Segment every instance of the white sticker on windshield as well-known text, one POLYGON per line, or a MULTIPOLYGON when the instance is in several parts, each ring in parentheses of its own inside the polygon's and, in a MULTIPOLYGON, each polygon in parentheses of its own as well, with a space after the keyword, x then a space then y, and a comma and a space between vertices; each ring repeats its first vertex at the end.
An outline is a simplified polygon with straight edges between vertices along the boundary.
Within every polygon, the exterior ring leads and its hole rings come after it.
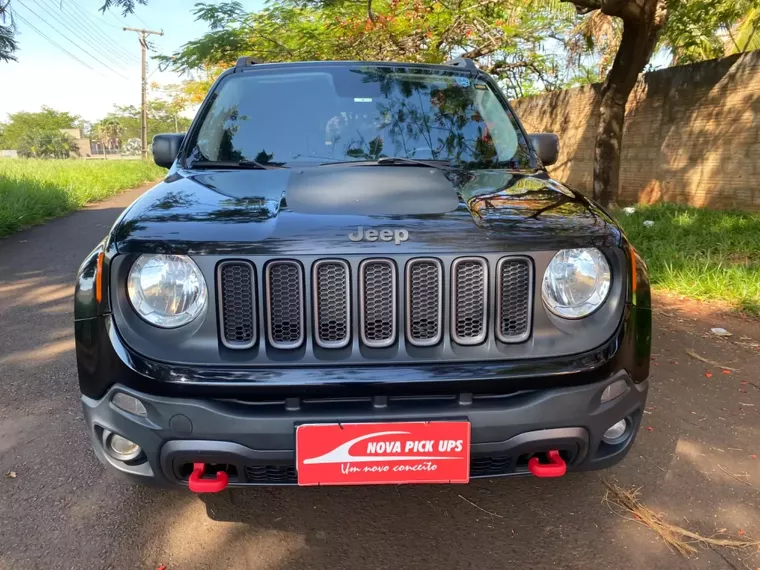
POLYGON ((354 102, 365 103, 370 103, 372 102, 372 98, 361 98, 355 97, 354 100, 354 102))

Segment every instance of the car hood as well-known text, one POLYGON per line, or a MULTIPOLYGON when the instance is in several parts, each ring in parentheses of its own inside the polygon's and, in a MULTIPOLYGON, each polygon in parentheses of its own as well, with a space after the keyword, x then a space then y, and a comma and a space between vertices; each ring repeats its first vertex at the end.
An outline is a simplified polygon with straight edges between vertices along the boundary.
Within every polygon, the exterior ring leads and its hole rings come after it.
POLYGON ((329 252, 333 254, 371 254, 509 251, 619 245, 622 233, 610 216, 584 196, 549 178, 545 171, 447 170, 407 166, 322 166, 321 168, 176 172, 138 199, 115 225, 111 238, 120 252, 164 252, 202 254, 291 255, 329 252), (351 241, 349 234, 356 236, 368 229, 407 233, 408 240, 351 241))

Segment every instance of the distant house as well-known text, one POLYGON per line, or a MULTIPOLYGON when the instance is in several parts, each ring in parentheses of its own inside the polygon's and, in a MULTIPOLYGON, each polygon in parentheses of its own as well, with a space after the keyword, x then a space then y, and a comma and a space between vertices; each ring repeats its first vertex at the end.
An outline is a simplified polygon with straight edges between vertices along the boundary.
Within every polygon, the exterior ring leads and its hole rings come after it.
POLYGON ((67 129, 60 129, 61 132, 68 135, 74 139, 80 157, 85 158, 93 155, 92 142, 89 138, 83 138, 82 135, 81 129, 77 128, 69 128, 67 129))
POLYGON ((18 158, 18 154, 17 150, 0 150, 0 158, 18 158))

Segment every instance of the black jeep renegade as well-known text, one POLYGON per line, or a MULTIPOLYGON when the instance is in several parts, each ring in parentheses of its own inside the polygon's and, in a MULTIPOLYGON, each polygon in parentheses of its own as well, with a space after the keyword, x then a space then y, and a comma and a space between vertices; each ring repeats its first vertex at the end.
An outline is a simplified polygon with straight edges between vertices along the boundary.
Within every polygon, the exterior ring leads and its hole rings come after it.
POLYGON ((627 455, 639 427, 647 394, 651 336, 650 293, 646 267, 611 216, 591 200, 550 178, 544 167, 556 161, 559 142, 553 134, 527 134, 493 79, 465 59, 442 65, 361 62, 259 63, 244 57, 216 81, 186 135, 157 135, 152 143, 155 162, 170 169, 165 179, 130 206, 80 267, 76 293, 76 350, 85 418, 97 456, 105 465, 135 480, 213 493, 228 486, 467 482, 471 478, 526 474, 548 477, 611 466, 627 455))

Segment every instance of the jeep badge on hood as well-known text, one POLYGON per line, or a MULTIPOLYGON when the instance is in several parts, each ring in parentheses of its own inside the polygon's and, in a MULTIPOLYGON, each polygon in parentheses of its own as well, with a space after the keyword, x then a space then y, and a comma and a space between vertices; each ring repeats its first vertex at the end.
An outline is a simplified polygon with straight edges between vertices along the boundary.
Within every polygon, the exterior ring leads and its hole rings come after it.
POLYGON ((393 241, 396 245, 400 245, 400 243, 408 241, 409 237, 409 232, 406 230, 393 230, 387 229, 379 230, 370 229, 364 230, 364 226, 359 226, 356 233, 349 233, 348 237, 352 242, 366 241, 373 242, 379 240, 388 242, 393 241))

